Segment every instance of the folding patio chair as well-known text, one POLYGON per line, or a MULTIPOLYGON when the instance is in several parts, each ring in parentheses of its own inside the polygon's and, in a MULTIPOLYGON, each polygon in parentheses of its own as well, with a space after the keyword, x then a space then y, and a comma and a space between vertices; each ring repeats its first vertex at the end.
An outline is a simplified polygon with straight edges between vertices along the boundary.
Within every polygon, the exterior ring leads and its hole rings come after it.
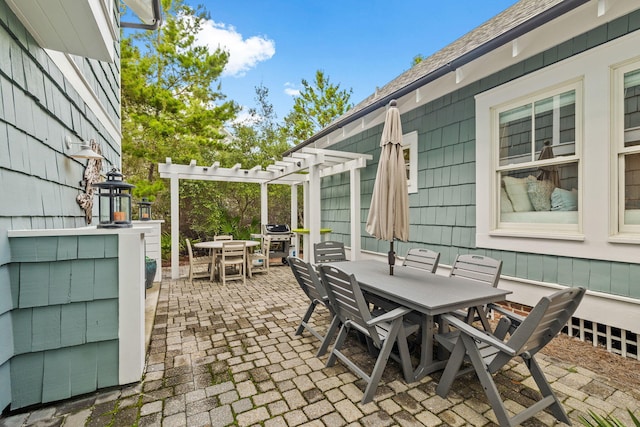
POLYGON ((190 239, 185 239, 186 244, 188 252, 189 262, 189 282, 191 283, 193 279, 204 278, 209 278, 210 276, 209 268, 211 268, 211 257, 195 257, 193 251, 190 239), (208 268, 201 268, 205 266, 208 268))
POLYGON ((300 287, 310 300, 310 304, 297 329, 295 335, 301 335, 305 329, 321 341, 321 345, 316 355, 318 358, 326 353, 332 339, 337 331, 339 324, 338 318, 330 305, 328 295, 313 266, 297 257, 290 256, 286 259, 300 287), (332 316, 332 320, 325 336, 323 336, 318 332, 308 323, 315 309, 318 304, 322 304, 328 309, 332 316))
POLYGON ((411 248, 408 252, 403 262, 403 266, 407 266, 422 269, 430 272, 431 273, 435 273, 439 263, 440 253, 424 248, 411 248))
MULTIPOLYGON (((502 264, 502 261, 490 257, 473 254, 468 254, 464 255, 457 255, 449 276, 453 276, 477 281, 497 287, 499 281, 502 264)), ((481 321, 485 330, 490 330, 487 311, 485 307, 477 306, 464 310, 459 310, 452 314, 464 319, 469 323, 479 320, 481 321)))
POLYGON ((406 383, 413 381, 413 373, 407 341, 407 336, 418 330, 418 325, 405 324, 404 316, 412 311, 405 307, 400 307, 376 317, 372 317, 355 276, 350 275, 335 267, 327 265, 319 265, 320 277, 329 297, 330 303, 342 325, 341 329, 329 356, 326 366, 332 366, 338 357, 350 369, 367 383, 361 403, 364 404, 372 400, 395 343, 399 352, 399 359, 406 383), (370 377, 362 369, 349 359, 348 355, 341 351, 350 328, 358 331, 365 335, 380 350, 374 367, 370 377))
POLYGON ((314 243, 314 260, 315 264, 332 262, 345 261, 346 259, 344 244, 345 243, 333 241, 323 241, 325 242, 314 243))
POLYGON ((436 340, 452 353, 436 389, 437 394, 444 398, 450 389, 465 359, 470 361, 481 383, 500 426, 515 426, 532 417, 543 409, 549 408, 556 419, 567 424, 571 424, 567 415, 551 388, 534 356, 540 350, 557 335, 575 312, 585 293, 585 288, 568 288, 541 299, 526 318, 517 315, 492 304, 492 308, 503 314, 493 334, 478 329, 452 315, 443 315, 444 319, 458 330, 449 333, 436 335, 436 340), (542 399, 510 418, 492 376, 516 356, 520 356, 529 370, 542 395, 542 399))

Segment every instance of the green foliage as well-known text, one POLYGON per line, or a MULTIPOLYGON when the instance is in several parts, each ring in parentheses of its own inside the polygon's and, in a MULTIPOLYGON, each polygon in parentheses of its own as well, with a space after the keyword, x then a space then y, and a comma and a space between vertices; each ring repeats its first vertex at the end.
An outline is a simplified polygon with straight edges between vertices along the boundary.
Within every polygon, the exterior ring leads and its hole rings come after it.
POLYGON ((426 57, 420 54, 418 54, 413 58, 412 63, 411 65, 414 66, 420 63, 426 59, 426 57))
POLYGON ((353 105, 349 103, 352 90, 341 90, 339 85, 333 85, 323 71, 317 70, 313 84, 302 78, 303 89, 295 99, 293 109, 285 118, 285 123, 288 133, 294 144, 302 142, 328 125, 334 120, 349 110, 353 105))
MULTIPOLYGON (((594 411, 590 410, 588 412, 591 419, 590 421, 584 417, 580 416, 580 422, 584 425, 588 427, 625 427, 625 425, 618 419, 612 416, 608 416, 604 417, 597 415, 594 411)), ((627 409, 628 412, 633 422, 635 427, 640 427, 640 420, 634 415, 632 411, 627 409)))

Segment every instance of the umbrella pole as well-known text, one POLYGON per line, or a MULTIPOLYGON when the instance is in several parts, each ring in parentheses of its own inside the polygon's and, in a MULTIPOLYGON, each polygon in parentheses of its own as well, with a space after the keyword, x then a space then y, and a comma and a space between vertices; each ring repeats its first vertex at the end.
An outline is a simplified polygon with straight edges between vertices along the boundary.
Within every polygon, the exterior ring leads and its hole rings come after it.
POLYGON ((393 276, 393 270, 395 262, 394 241, 393 243, 393 239, 390 243, 390 249, 388 253, 388 261, 390 270, 389 274, 393 276))

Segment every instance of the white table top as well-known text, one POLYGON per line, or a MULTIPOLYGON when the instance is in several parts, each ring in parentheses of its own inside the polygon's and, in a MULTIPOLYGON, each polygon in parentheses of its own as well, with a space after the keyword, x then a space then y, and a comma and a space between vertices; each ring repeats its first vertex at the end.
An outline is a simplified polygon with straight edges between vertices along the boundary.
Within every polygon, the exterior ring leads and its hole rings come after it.
POLYGON ((195 243, 194 247, 198 248, 207 249, 222 249, 222 244, 226 242, 244 242, 246 247, 252 247, 260 245, 261 241, 251 240, 219 240, 217 241, 207 241, 195 243))

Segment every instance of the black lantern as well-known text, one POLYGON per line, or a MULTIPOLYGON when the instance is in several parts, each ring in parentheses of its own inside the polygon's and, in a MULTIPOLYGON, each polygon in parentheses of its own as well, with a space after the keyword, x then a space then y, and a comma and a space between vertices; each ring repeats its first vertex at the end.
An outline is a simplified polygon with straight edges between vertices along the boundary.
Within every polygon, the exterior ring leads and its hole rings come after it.
POLYGON ((99 203, 99 221, 98 228, 125 228, 132 227, 131 219, 132 209, 132 204, 131 191, 135 186, 123 181, 123 175, 114 168, 107 175, 107 181, 94 184, 98 189, 99 203))
POLYGON ((139 220, 143 221, 147 221, 151 219, 151 202, 149 202, 148 198, 143 197, 141 201, 138 202, 139 212, 139 220))

